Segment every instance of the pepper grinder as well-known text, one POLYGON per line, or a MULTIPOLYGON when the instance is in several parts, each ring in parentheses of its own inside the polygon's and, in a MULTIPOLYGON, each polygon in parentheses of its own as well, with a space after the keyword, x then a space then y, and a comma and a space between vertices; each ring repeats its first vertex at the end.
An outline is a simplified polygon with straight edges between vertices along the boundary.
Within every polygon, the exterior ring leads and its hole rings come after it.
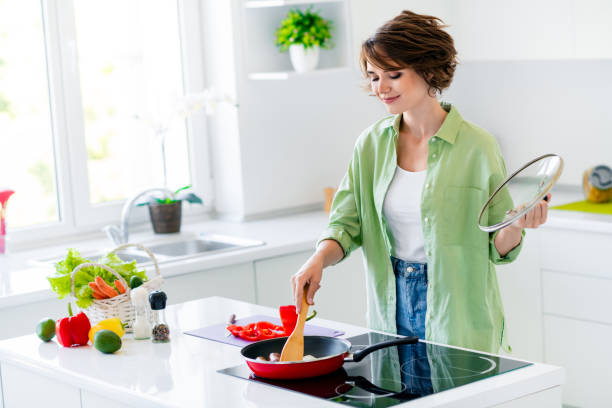
POLYGON ((166 322, 165 311, 167 297, 164 291, 154 291, 149 294, 149 300, 153 315, 152 342, 157 343, 161 343, 170 341, 169 336, 169 328, 166 322))

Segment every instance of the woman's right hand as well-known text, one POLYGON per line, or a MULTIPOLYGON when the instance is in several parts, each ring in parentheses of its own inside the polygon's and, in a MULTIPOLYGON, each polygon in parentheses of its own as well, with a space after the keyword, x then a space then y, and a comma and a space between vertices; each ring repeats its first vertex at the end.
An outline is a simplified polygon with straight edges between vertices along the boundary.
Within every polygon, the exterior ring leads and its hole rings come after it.
POLYGON ((300 270, 291 277, 291 282, 293 290, 293 296, 297 311, 299 314, 301 307, 304 288, 308 283, 308 290, 306 298, 309 305, 314 305, 314 296, 316 292, 320 287, 320 282, 322 278, 323 266, 324 268, 323 260, 315 253, 300 269, 300 270))

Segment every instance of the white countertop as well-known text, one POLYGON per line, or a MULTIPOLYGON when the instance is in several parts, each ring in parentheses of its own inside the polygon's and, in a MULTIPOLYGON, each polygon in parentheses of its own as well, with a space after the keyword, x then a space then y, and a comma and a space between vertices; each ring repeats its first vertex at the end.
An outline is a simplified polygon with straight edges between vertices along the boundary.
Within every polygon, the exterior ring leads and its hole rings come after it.
MULTIPOLYGON (((180 235, 187 236, 191 234, 208 233, 216 233, 264 241, 266 245, 170 262, 162 263, 161 270, 165 277, 287 254, 314 248, 317 239, 327 224, 328 214, 321 211, 316 211, 269 219, 242 223, 216 220, 210 220, 194 223, 184 223, 181 234, 168 234, 168 238, 176 238, 180 235)), ((53 273, 52 266, 33 266, 30 260, 54 257, 60 258, 65 256, 68 248, 74 248, 82 252, 114 249, 108 239, 100 234, 91 239, 79 239, 12 254, 0 257, 0 308, 7 307, 53 298, 57 296, 51 291, 46 277, 53 273)), ((567 229, 586 232, 612 234, 612 216, 608 215, 556 210, 550 210, 547 223, 540 228, 549 229, 567 229)), ((584 199, 579 187, 555 186, 552 191, 552 206, 584 199)), ((131 233, 131 241, 144 243, 164 236, 145 233, 131 233)), ((152 268, 147 266, 147 273, 151 276, 152 268)))
MULTIPOLYGON (((181 334, 185 331, 225 322, 229 313, 235 313, 238 318, 256 314, 277 316, 277 310, 219 297, 212 297, 167 307, 167 317, 171 332, 171 343, 154 344, 147 340, 136 341, 126 334, 121 350, 114 354, 104 355, 90 346, 63 349, 55 340, 48 343, 41 342, 35 335, 31 335, 0 341, 0 361, 16 365, 81 389, 111 397, 128 405, 152 407, 219 407, 223 406, 286 407, 339 406, 334 403, 217 373, 217 370, 245 363, 238 347, 181 334)), ((536 363, 529 366, 402 404, 406 407, 479 407, 490 406, 563 384, 564 372, 562 368, 536 363)), ((313 324, 346 331, 345 338, 365 333, 367 329, 316 318, 313 324)))
MULTIPOLYGON (((601 214, 561 210, 550 210, 548 221, 541 228, 552 228, 567 229, 579 231, 612 234, 612 215, 601 214)), ((554 206, 579 201, 585 200, 581 187, 571 186, 555 186, 552 190, 552 196, 551 205, 554 206)))

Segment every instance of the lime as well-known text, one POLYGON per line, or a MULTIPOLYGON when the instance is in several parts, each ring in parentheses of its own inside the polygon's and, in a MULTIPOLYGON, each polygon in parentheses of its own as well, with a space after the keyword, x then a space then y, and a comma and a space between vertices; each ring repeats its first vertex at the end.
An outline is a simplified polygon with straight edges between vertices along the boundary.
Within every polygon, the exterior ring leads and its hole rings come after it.
POLYGON ((55 335, 55 320, 48 318, 44 318, 37 323, 36 329, 36 333, 38 337, 42 340, 46 342, 50 341, 55 335))
POLYGON ((104 329, 105 330, 99 330, 94 336, 93 344, 96 349, 104 353, 108 354, 113 353, 120 349, 122 344, 121 338, 115 333, 113 331, 104 329))
POLYGON ((144 282, 142 278, 136 275, 133 275, 130 279, 130 288, 133 289, 143 284, 144 282))

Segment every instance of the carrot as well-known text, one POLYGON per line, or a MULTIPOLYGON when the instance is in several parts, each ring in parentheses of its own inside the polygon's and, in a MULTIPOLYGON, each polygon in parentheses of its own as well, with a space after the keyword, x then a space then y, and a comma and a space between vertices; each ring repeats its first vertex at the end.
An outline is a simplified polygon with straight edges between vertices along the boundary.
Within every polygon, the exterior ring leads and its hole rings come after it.
POLYGON ((100 276, 96 276, 95 278, 95 282, 102 292, 110 298, 111 298, 118 295, 118 292, 113 288, 106 283, 100 276))
POLYGON ((88 284, 90 288, 91 288, 93 292, 94 298, 99 299, 108 298, 108 296, 103 293, 95 282, 89 282, 88 284))
POLYGON ((114 282, 116 287, 120 294, 126 293, 125 292, 126 290, 122 283, 118 280, 115 280, 114 282))

